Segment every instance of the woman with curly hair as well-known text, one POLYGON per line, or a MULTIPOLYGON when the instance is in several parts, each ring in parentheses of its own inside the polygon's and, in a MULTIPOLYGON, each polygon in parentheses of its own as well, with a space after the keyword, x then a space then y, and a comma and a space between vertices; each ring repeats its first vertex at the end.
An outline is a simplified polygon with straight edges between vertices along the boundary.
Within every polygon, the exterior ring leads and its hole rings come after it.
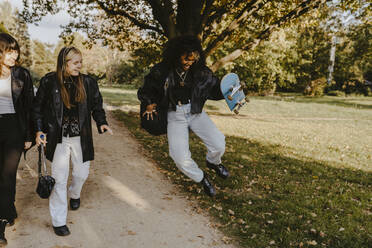
POLYGON ((214 196, 216 193, 215 189, 209 180, 205 172, 201 170, 194 160, 191 157, 191 153, 189 149, 189 129, 193 131, 203 141, 207 148, 206 165, 210 168, 216 171, 217 175, 223 178, 227 178, 229 174, 228 170, 221 164, 221 158, 225 150, 225 137, 202 109, 207 99, 216 100, 224 99, 220 89, 220 81, 205 64, 205 59, 200 41, 197 37, 191 36, 181 36, 168 41, 165 48, 162 61, 154 66, 149 73, 145 77, 144 84, 138 91, 138 97, 140 101, 146 105, 146 110, 143 114, 147 118, 152 119, 156 113, 156 107, 164 98, 164 94, 167 99, 168 116, 167 133, 169 148, 169 153, 178 168, 187 176, 196 182, 201 182, 203 186, 205 193, 210 196, 214 196), (165 84, 168 88, 166 95, 164 88, 165 84))
POLYGON ((18 166, 22 152, 30 148, 33 140, 33 133, 31 121, 31 108, 34 95, 33 92, 33 86, 30 74, 28 70, 17 65, 20 54, 20 48, 17 41, 10 35, 6 33, 0 33, 0 245, 6 245, 5 230, 6 225, 13 225, 14 221, 17 217, 17 212, 15 206, 16 180, 16 175, 18 166))

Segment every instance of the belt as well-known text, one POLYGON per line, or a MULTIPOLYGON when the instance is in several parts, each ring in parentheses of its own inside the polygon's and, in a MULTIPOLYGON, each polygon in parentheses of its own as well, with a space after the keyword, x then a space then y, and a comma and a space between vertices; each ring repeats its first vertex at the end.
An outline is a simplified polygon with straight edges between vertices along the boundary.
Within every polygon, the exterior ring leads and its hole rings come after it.
POLYGON ((192 101, 190 99, 186 99, 184 100, 178 100, 177 103, 180 107, 180 105, 188 104, 192 101))

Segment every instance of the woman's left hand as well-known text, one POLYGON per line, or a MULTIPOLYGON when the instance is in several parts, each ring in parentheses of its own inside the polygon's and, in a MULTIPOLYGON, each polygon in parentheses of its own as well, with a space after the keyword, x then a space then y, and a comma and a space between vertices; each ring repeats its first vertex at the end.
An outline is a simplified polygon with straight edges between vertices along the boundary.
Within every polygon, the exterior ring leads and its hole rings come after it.
POLYGON ((107 131, 109 134, 113 135, 113 133, 111 129, 110 129, 108 125, 101 125, 100 127, 100 131, 103 133, 107 131))
POLYGON ((26 150, 30 148, 32 144, 32 142, 25 142, 24 145, 24 149, 26 150))

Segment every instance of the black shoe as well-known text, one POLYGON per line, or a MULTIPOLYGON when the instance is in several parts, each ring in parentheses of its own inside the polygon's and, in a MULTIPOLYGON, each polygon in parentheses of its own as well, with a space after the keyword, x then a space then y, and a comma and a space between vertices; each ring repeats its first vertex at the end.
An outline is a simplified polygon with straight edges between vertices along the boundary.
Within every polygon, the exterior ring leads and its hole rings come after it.
POLYGON ((67 226, 65 224, 64 226, 56 227, 53 226, 54 231, 56 235, 61 236, 66 236, 70 234, 70 232, 67 226))
POLYGON ((80 206, 80 198, 76 199, 72 199, 71 197, 70 202, 70 209, 73 210, 77 210, 80 206))
POLYGON ((212 197, 216 195, 216 191, 212 184, 211 183, 205 175, 204 176, 204 177, 201 182, 203 186, 205 192, 208 196, 212 197))
POLYGON ((0 221, 0 246, 4 246, 7 245, 7 241, 5 237, 5 228, 7 224, 7 220, 3 219, 1 220, 0 221))
POLYGON ((217 175, 224 179, 228 178, 230 175, 228 171, 222 164, 216 165, 211 163, 207 161, 206 160, 207 167, 216 171, 217 175))

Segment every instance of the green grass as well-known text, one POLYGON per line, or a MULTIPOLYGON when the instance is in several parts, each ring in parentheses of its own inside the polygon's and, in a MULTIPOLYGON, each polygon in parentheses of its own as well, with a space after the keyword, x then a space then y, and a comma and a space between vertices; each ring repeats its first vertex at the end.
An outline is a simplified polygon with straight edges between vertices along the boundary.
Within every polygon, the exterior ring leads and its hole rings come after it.
MULTIPOLYGON (((372 115, 368 106, 372 106, 372 98, 331 98, 317 99, 273 98, 252 97, 250 102, 241 112, 239 116, 232 115, 223 101, 215 102, 207 102, 206 109, 215 123, 226 136, 226 152, 222 160, 233 176, 227 180, 216 178, 213 172, 205 167, 205 148, 199 138, 192 134, 190 138, 190 145, 193 158, 212 178, 218 192, 216 199, 211 199, 201 192, 201 187, 182 175, 169 157, 166 136, 154 137, 149 135, 139 128, 138 114, 114 111, 116 118, 121 119, 148 152, 147 154, 155 160, 165 175, 193 200, 198 201, 200 208, 210 213, 216 220, 215 226, 219 228, 228 236, 244 247, 347 247, 366 248, 372 243, 372 167, 371 159, 372 143, 372 115), (343 104, 352 102, 366 106, 352 105, 343 104)), ((120 97, 123 102, 130 101, 134 93, 122 92, 120 97)))
POLYGON ((100 87, 100 91, 106 103, 107 103, 113 106, 130 105, 135 105, 139 104, 139 102, 137 98, 136 90, 126 89, 116 89, 104 87, 100 87))

